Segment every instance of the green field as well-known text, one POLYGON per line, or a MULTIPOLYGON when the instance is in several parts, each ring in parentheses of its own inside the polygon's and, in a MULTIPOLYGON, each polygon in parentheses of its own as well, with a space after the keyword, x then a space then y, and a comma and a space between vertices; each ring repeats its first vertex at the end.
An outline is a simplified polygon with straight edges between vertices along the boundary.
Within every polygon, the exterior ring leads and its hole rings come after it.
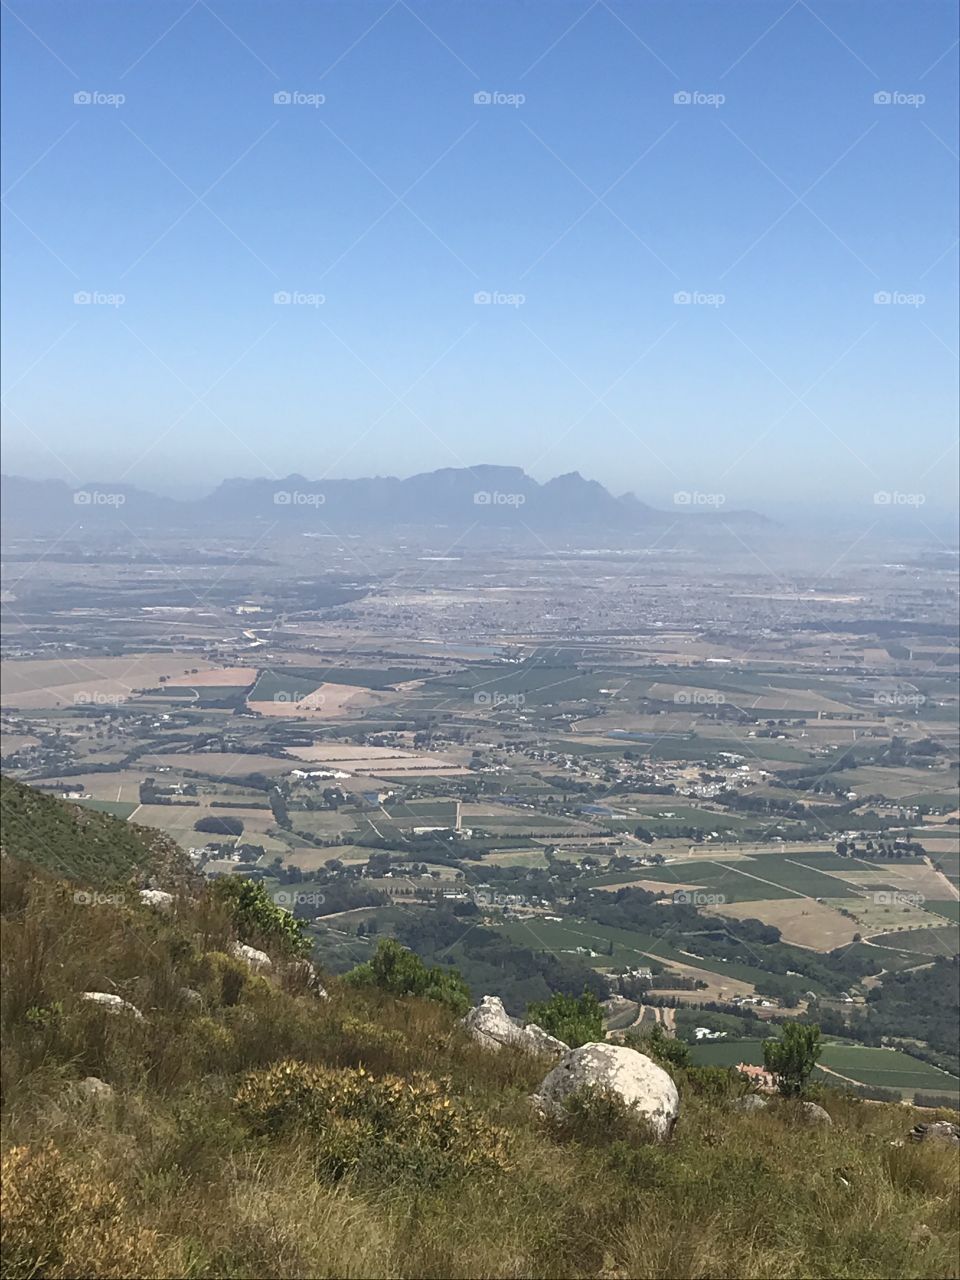
POLYGON ((870 940, 879 945, 913 953, 917 956, 916 962, 920 963, 923 957, 944 956, 950 957, 960 951, 960 931, 956 926, 945 924, 942 928, 904 930, 875 936, 870 940))
MULTIPOLYGON (((716 958, 702 958, 677 948, 663 939, 639 930, 628 930, 575 918, 556 922, 537 917, 529 922, 512 920, 497 923, 496 928, 517 943, 535 950, 576 953, 578 948, 586 948, 596 953, 592 956, 580 955, 583 962, 595 968, 616 969, 629 965, 635 966, 647 956, 653 956, 667 963, 671 962, 699 968, 708 972, 753 984, 763 981, 771 975, 758 968, 734 961, 726 963, 716 958)), ((820 990, 819 985, 808 978, 790 979, 798 993, 807 989, 820 990)))
MULTIPOLYGON (((400 804, 388 802, 385 808, 392 823, 401 827, 424 826, 433 826, 454 827, 456 820, 457 806, 455 800, 434 799, 436 800, 415 800, 400 804)), ((377 815, 373 814, 373 819, 377 823, 377 815)))
POLYGON ((798 896, 833 898, 850 897, 852 892, 850 885, 817 869, 815 865, 801 865, 805 855, 799 854, 795 860, 788 854, 761 854, 729 862, 713 861, 696 858, 689 861, 678 860, 666 866, 642 868, 633 873, 609 874, 597 878, 593 884, 608 884, 635 879, 661 881, 667 888, 672 884, 691 884, 710 892, 722 894, 730 903, 780 899, 798 896))
POLYGON ((955 923, 960 923, 960 903, 957 899, 943 900, 928 900, 922 904, 923 909, 933 914, 941 916, 955 923))
MULTIPOLYGON (((905 1096, 912 1096, 914 1092, 960 1093, 960 1080, 899 1050, 875 1048, 847 1042, 827 1041, 824 1046, 820 1061, 822 1065, 858 1083, 900 1090, 905 1096)), ((691 1045, 692 1060, 699 1065, 733 1066, 740 1062, 763 1065, 762 1041, 757 1039, 691 1045)), ((818 1071, 816 1075, 827 1083, 831 1080, 830 1074, 818 1071)))
POLYGON ((137 804, 132 802, 90 799, 79 801, 83 806, 125 820, 138 808, 137 804))

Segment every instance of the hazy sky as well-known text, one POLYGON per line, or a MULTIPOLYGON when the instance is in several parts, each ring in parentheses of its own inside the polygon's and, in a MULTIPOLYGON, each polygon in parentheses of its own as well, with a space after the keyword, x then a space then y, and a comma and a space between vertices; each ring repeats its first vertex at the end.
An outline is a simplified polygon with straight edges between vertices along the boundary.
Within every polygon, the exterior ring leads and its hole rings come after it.
POLYGON ((14 0, 6 7, 5 470, 196 490, 229 475, 358 476, 488 462, 522 465, 540 479, 573 469, 656 503, 684 487, 770 508, 782 497, 869 503, 877 490, 923 494, 932 506, 951 502, 956 468, 956 21, 953 0, 783 0, 558 1, 398 0, 293 3, 14 0))

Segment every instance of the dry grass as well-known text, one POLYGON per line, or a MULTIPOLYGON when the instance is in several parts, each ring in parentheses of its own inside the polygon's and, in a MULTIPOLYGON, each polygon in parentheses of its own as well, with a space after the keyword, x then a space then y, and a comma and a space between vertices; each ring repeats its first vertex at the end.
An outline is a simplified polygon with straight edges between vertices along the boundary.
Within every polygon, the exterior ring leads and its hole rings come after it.
POLYGON ((915 1116, 908 1108, 865 1104, 826 1093, 833 1129, 806 1128, 784 1107, 749 1118, 731 1111, 723 1072, 677 1072, 683 1100, 680 1123, 669 1145, 652 1145, 613 1110, 587 1133, 561 1132, 538 1121, 526 1099, 550 1065, 510 1051, 490 1053, 465 1038, 443 1007, 330 986, 329 1000, 289 993, 294 984, 254 976, 228 955, 230 924, 204 889, 182 896, 171 915, 157 915, 135 902, 100 906, 75 902, 71 890, 8 867, 5 871, 2 1005, 7 1276, 284 1277, 404 1278, 637 1277, 953 1277, 956 1273, 957 1162, 950 1151, 901 1143, 915 1116), (345 1084, 345 1092, 291 1111, 280 1127, 254 1125, 236 1100, 246 1078, 288 1059, 308 1065, 296 1078, 345 1084), (367 1112, 339 1113, 340 1097, 366 1096, 358 1080, 382 1081, 376 1123, 390 1133, 391 1078, 411 1083, 420 1072, 436 1081, 408 1099, 414 1126, 401 1126, 403 1166, 368 1155, 367 1112), (457 1145, 421 1145, 418 1124, 432 1134, 447 1097, 454 1114, 475 1117, 479 1132, 504 1133, 510 1159, 480 1165, 436 1155, 457 1145), (82 1004, 79 991, 115 990, 144 1011, 144 1023, 82 1004), (114 1086, 107 1102, 86 1101, 71 1084, 93 1074, 114 1086), (360 1157, 331 1171, 330 1143, 342 1140, 360 1157), (184 1002, 183 985, 200 993, 202 1004, 184 1002), (428 1154, 430 1177, 417 1173, 428 1154))

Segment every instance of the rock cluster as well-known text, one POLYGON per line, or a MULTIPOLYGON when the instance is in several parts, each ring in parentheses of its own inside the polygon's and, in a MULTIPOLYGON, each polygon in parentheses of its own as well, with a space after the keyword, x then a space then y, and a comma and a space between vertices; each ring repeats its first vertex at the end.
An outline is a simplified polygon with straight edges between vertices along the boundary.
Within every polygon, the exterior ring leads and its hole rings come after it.
POLYGON ((515 1046, 532 1053, 558 1056, 567 1052, 569 1046, 551 1035, 534 1023, 524 1025, 507 1013, 500 998, 493 996, 483 996, 479 1005, 470 1010, 462 1020, 462 1024, 479 1043, 490 1049, 499 1050, 505 1046, 515 1046))
POLYGON ((908 1134, 909 1141, 920 1142, 930 1141, 954 1146, 960 1146, 960 1125, 945 1121, 938 1121, 929 1123, 919 1123, 908 1134))

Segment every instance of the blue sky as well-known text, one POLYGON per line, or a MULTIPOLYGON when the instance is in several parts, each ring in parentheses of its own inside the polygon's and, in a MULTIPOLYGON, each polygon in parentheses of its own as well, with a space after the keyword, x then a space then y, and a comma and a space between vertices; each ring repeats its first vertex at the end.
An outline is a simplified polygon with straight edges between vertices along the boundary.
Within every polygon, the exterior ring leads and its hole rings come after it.
POLYGON ((553 0, 233 2, 11 3, 6 11, 5 470, 202 491, 226 475, 368 476, 495 461, 525 467, 540 479, 573 469, 659 504, 679 489, 697 489, 770 510, 785 501, 869 503, 877 490, 923 493, 931 506, 951 505, 956 467, 956 38, 954 5, 936 0, 569 3, 553 0))

